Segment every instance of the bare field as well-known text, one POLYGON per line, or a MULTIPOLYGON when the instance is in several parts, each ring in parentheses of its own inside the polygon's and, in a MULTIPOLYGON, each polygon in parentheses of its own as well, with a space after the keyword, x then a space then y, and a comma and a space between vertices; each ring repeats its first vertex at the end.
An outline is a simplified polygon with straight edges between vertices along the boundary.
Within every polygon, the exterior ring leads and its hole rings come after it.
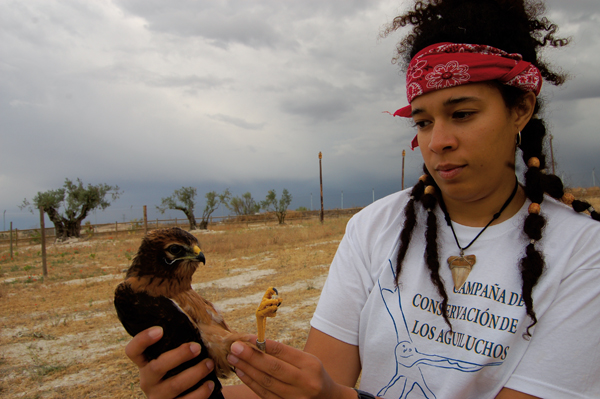
MULTIPOLYGON (((49 245, 47 249, 48 278, 42 279, 41 246, 21 246, 15 250, 14 260, 10 260, 8 247, 0 248, 0 398, 145 398, 140 390, 137 369, 125 356, 124 347, 130 338, 118 320, 112 302, 115 286, 120 283, 143 235, 121 233, 117 236, 49 245)), ((311 318, 333 257, 349 217, 326 220, 322 226, 317 220, 281 226, 263 226, 256 228, 241 226, 216 227, 206 232, 196 232, 208 262, 195 273, 193 287, 223 311, 226 319, 234 330, 256 332, 254 312, 267 286, 276 286, 284 300, 276 318, 268 320, 267 336, 299 348, 304 346, 311 318)), ((233 376, 225 384, 238 384, 237 377, 233 376)))

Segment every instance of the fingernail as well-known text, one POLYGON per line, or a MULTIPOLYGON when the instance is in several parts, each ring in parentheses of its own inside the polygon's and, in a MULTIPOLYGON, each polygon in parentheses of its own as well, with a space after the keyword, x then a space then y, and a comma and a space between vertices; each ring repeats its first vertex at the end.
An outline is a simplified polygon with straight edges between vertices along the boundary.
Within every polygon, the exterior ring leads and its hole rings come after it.
POLYGON ((148 336, 153 339, 155 339, 162 335, 163 331, 162 327, 154 327, 148 331, 148 336))
POLYGON ((215 383, 212 381, 208 381, 208 384, 207 384, 210 391, 212 392, 214 389, 215 383))
POLYGON ((212 370, 214 366, 214 362, 213 361, 209 359, 206 363, 206 368, 207 366, 208 370, 212 370))
POLYGON ((235 365, 239 360, 240 359, 231 354, 227 356, 227 359, 230 364, 235 365))
POLYGON ((197 343, 191 343, 190 345, 190 349, 193 354, 195 355, 199 354, 201 350, 201 346, 197 343))
POLYGON ((237 355, 238 355, 242 352, 244 348, 243 344, 242 344, 238 342, 234 342, 231 347, 231 352, 237 355))
POLYGON ((240 369, 236 368, 235 371, 236 375, 241 378, 242 377, 245 375, 240 369))

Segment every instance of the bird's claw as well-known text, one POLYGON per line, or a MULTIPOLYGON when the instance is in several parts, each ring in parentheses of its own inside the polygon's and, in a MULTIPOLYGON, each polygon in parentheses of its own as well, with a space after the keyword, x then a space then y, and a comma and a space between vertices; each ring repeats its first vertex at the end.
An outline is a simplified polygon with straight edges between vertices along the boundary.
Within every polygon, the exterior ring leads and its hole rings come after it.
POLYGON ((266 323, 266 317, 275 317, 278 307, 281 305, 282 299, 278 298, 278 291, 273 287, 269 287, 265 293, 256 311, 258 337, 256 343, 258 349, 264 352, 266 349, 265 337, 266 323))
POLYGON ((270 287, 265 293, 256 311, 256 317, 275 317, 277 309, 282 304, 282 299, 278 297, 278 292, 274 287, 270 287))

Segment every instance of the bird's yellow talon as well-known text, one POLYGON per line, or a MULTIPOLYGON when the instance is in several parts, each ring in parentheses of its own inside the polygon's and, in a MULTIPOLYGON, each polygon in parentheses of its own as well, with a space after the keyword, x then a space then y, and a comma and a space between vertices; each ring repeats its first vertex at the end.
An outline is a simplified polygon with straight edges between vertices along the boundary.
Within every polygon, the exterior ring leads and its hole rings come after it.
POLYGON ((256 311, 258 336, 257 341, 257 345, 264 353, 265 347, 265 341, 266 319, 268 317, 275 317, 278 307, 281 305, 282 299, 278 298, 278 291, 273 287, 269 287, 265 293, 256 311))

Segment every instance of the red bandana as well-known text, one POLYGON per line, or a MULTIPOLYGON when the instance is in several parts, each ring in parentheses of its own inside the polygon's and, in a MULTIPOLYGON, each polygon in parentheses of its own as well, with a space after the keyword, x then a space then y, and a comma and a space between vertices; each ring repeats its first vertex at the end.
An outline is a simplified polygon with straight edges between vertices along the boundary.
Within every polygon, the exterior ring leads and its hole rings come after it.
MULTIPOLYGON (((504 84, 517 87, 525 91, 531 91, 538 95, 542 85, 542 77, 540 71, 532 64, 523 60, 521 54, 510 54, 496 48, 484 45, 445 43, 438 43, 425 48, 415 55, 409 65, 406 77, 407 99, 410 104, 415 97, 440 89, 471 83, 497 80, 504 84)), ((409 105, 396 111, 393 116, 411 117, 412 107, 409 105)), ((416 135, 411 144, 412 149, 418 146, 416 135)))

